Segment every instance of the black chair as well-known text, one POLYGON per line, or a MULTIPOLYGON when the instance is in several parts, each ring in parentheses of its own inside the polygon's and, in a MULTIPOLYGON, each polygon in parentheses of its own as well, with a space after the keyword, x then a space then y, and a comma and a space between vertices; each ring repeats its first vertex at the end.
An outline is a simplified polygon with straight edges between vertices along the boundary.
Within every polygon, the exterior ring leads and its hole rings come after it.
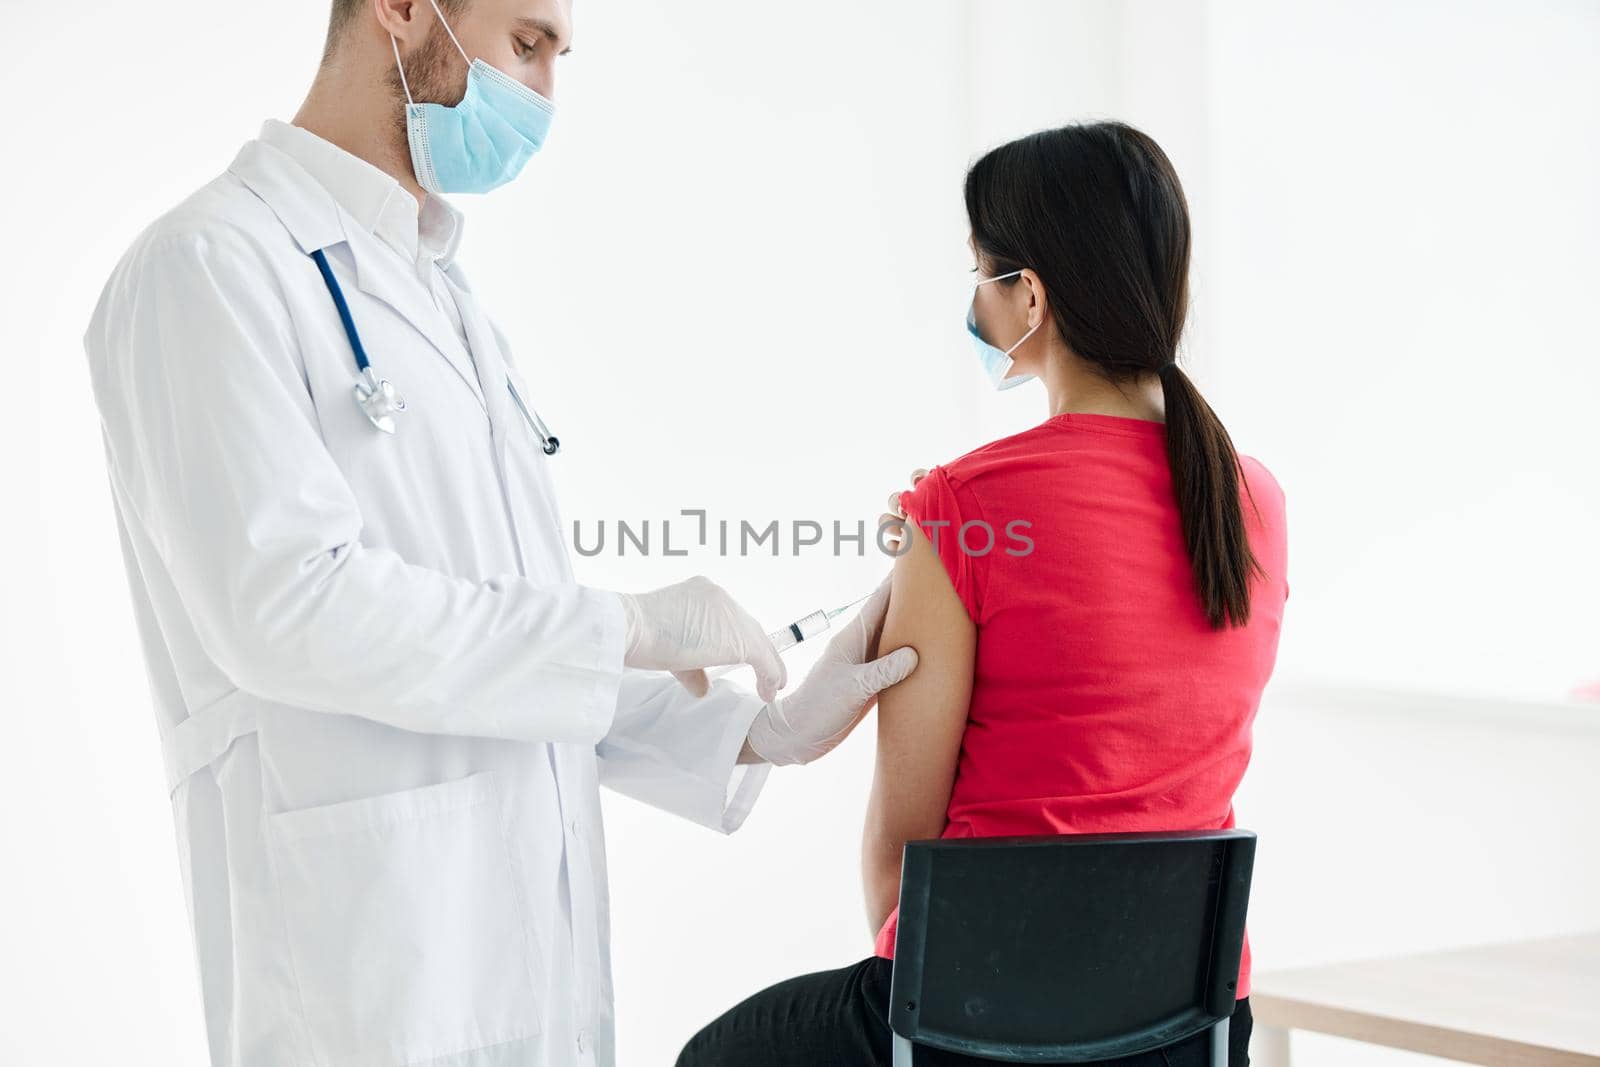
POLYGON ((1228 1064, 1228 1026, 1234 1003, 1255 845, 1254 833, 1217 831, 932 840, 907 843, 904 853, 890 1010, 895 1067, 910 1067, 915 1044, 1006 1063, 1078 1063, 1133 1055, 1175 1043, 1211 1027, 1212 1065, 1228 1064))

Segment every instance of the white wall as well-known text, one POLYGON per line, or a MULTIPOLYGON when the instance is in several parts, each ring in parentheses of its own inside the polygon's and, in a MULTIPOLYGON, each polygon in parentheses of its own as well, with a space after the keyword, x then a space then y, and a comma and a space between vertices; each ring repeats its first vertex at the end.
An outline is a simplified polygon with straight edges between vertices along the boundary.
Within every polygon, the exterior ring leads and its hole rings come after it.
POLYGON ((1600 282, 1600 9, 1591 3, 1363 2, 1334 5, 1217 3, 1210 33, 1223 368, 1214 394, 1236 436, 1263 450, 1289 492, 1292 626, 1286 631, 1279 669, 1431 688, 1550 698, 1600 675, 1600 473, 1594 399, 1600 394, 1600 352, 1593 312, 1600 282))
MULTIPOLYGON (((962 169, 974 153, 1003 139, 1076 117, 1122 117, 1149 130, 1174 157, 1191 199, 1197 241, 1189 363, 1245 450, 1262 457, 1287 485, 1294 544, 1283 674, 1482 692, 1550 694, 1597 672, 1592 544, 1600 541, 1592 423, 1596 347, 1583 315, 1595 290, 1599 14, 1591 5, 1318 5, 883 0, 816 12, 722 0, 686 6, 607 0, 578 5, 578 46, 564 73, 555 136, 523 184, 468 207, 465 265, 512 339, 565 450, 558 463, 569 519, 659 519, 691 506, 728 518, 871 521, 909 467, 941 461, 1042 416, 1038 394, 987 392, 967 346, 962 169)), ((11 385, 0 441, 5 500, 0 701, 11 727, 0 760, 0 1063, 198 1065, 205 1047, 154 728, 127 602, 79 339, 100 282, 139 226, 221 168, 264 116, 292 114, 320 46, 321 3, 289 5, 243 25, 230 6, 166 0, 159 5, 6 5, 8 57, 0 85, 14 109, 4 182, 10 255, 0 262, 0 343, 11 385)), ((1595 788, 1584 784, 1600 743, 1584 719, 1402 710, 1304 688, 1267 702, 1240 818, 1264 833, 1252 936, 1261 968, 1596 926, 1595 788), (1381 830, 1382 877, 1340 868, 1330 841, 1381 830), (1487 861, 1512 836, 1537 860, 1527 869, 1487 861)), ((873 742, 864 730, 817 766, 777 772, 743 832, 725 839, 608 797, 623 1065, 666 1064, 693 1029, 763 983, 867 954, 855 859, 873 742)), ((866 592, 883 569, 876 559, 587 558, 579 571, 592 584, 643 589, 700 569, 774 622, 866 592)), ((1390 1063, 1310 1040, 1305 1062, 1390 1063)))

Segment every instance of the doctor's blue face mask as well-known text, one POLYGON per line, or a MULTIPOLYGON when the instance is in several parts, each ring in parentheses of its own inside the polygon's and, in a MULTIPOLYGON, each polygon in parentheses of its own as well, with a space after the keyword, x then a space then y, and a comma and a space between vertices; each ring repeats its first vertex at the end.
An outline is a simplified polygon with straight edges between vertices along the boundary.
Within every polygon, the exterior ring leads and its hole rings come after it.
POLYGON ((998 390, 1006 390, 1034 379, 1035 375, 1020 375, 1016 377, 1007 377, 1014 364, 1011 354, 1027 340, 1043 323, 1043 318, 1007 349, 1002 350, 984 340, 980 334, 975 317, 976 288, 985 284, 1022 274, 1022 269, 993 277, 979 279, 974 286, 974 296, 967 313, 967 327, 980 361, 992 385, 998 390))
POLYGON ((470 59, 458 41, 435 0, 430 0, 449 38, 468 65, 467 88, 461 101, 453 106, 413 101, 395 38, 390 35, 403 89, 407 98, 406 121, 408 140, 415 176, 422 187, 433 193, 484 193, 512 181, 543 144, 552 122, 553 102, 482 59, 470 59))

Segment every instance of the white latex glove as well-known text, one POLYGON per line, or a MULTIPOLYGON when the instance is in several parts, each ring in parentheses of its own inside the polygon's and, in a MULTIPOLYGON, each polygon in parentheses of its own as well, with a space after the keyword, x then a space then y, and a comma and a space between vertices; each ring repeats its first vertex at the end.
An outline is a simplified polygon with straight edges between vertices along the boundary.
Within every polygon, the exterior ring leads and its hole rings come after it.
POLYGON ((873 661, 866 658, 875 651, 890 598, 890 580, 886 578, 850 623, 834 636, 795 693, 772 700, 756 717, 748 734, 748 743, 757 756, 774 765, 806 764, 830 751, 846 737, 874 705, 880 691, 902 681, 917 665, 917 653, 907 645, 873 661))
POLYGON ((770 702, 787 683, 786 666, 760 624, 723 589, 708 579, 700 576, 644 594, 620 594, 627 622, 623 665, 634 668, 671 671, 683 686, 698 697, 710 691, 705 667, 748 664, 755 669, 758 694, 770 702))

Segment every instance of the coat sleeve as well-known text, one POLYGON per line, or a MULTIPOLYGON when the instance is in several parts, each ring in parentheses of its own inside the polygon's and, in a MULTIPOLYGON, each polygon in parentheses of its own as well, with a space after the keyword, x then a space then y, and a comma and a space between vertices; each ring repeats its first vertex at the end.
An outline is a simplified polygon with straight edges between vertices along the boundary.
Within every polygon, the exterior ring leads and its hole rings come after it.
POLYGON ((204 650, 237 687, 265 699, 331 713, 352 714, 415 732, 596 744, 611 728, 622 672, 623 614, 616 594, 574 585, 541 587, 517 575, 472 582, 408 563, 391 551, 362 544, 359 504, 320 435, 286 301, 261 258, 240 235, 206 232, 146 237, 112 278, 85 341, 115 484, 163 561, 204 650))
POLYGON ((715 681, 708 695, 696 699, 669 674, 629 670, 623 677, 614 724, 597 747, 600 782, 606 787, 719 832, 731 833, 743 823, 771 769, 770 763, 740 764, 736 763, 752 722, 765 704, 758 697, 724 680, 715 681))

